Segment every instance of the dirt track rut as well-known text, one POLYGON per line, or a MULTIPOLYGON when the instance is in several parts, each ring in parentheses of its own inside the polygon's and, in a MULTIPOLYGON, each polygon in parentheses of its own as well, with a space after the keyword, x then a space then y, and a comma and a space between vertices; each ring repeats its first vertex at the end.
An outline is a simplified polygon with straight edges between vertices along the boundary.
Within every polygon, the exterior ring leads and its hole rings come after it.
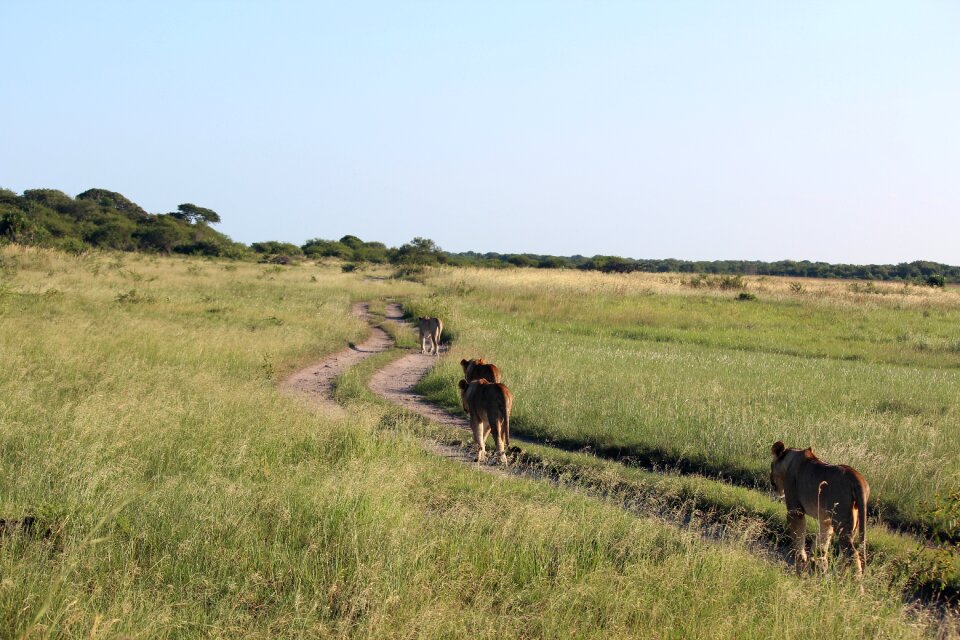
MULTIPOLYGON (((549 481, 571 490, 617 502, 622 507, 641 516, 653 517, 683 528, 697 530, 702 538, 709 540, 732 538, 747 542, 756 554, 771 560, 784 562, 787 558, 787 547, 756 538, 742 530, 756 526, 757 522, 747 519, 735 522, 736 518, 715 521, 676 507, 655 498, 617 494, 612 495, 589 485, 580 485, 576 479, 560 479, 535 466, 512 463, 506 467, 496 464, 494 455, 484 464, 476 464, 474 447, 456 446, 425 439, 422 443, 425 449, 447 459, 469 465, 478 470, 497 475, 514 475, 549 481)), ((368 381, 368 388, 380 397, 436 423, 469 431, 469 423, 465 416, 455 415, 429 402, 413 390, 417 382, 439 361, 436 356, 412 352, 380 368, 368 381)), ((352 366, 373 355, 384 352, 393 347, 394 341, 385 330, 377 326, 371 326, 371 336, 359 345, 351 346, 291 375, 281 383, 283 388, 302 397, 315 406, 337 411, 344 411, 333 396, 335 378, 352 366)), ((386 321, 401 324, 404 318, 399 304, 388 304, 385 313, 386 321)), ((368 303, 356 303, 351 310, 355 316, 370 322, 368 303)), ((521 438, 511 438, 522 443, 521 438)))
MULTIPOLYGON (((327 357, 319 362, 296 372, 280 383, 283 389, 300 395, 314 405, 330 409, 341 409, 334 399, 333 388, 335 378, 351 367, 371 356, 389 349, 393 344, 392 338, 381 327, 371 327, 371 336, 359 345, 353 345, 327 357)), ((352 314, 365 321, 370 320, 368 303, 355 303, 352 308, 352 314)), ((402 315, 399 305, 394 304, 387 307, 387 319, 400 319, 402 315)))
MULTIPOLYGON (((395 343, 388 333, 378 326, 371 326, 371 336, 359 345, 349 347, 291 375, 280 384, 282 388, 303 398, 315 406, 334 411, 344 410, 334 399, 334 382, 339 375, 368 357, 391 348, 395 343)), ((455 416, 432 404, 413 391, 416 384, 438 361, 438 357, 413 351, 377 371, 368 382, 369 389, 382 398, 440 424, 469 430, 469 423, 465 417, 455 416)), ((425 440, 422 445, 433 453, 458 462, 475 464, 475 454, 469 449, 425 440)), ((400 305, 392 303, 385 308, 385 321, 403 324, 403 314, 400 305)), ((355 303, 352 308, 353 315, 369 322, 369 303, 355 303)), ((496 457, 490 455, 489 464, 475 466, 489 472, 504 473, 504 468, 493 466, 496 457)), ((447 348, 441 347, 442 354, 447 348)))

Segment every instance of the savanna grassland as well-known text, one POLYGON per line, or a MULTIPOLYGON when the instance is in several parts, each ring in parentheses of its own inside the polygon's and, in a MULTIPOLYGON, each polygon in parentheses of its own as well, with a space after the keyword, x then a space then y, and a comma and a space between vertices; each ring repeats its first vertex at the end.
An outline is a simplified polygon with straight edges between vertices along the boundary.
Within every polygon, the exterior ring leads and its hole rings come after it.
MULTIPOLYGON (((759 556, 748 543, 704 541, 699 535, 545 483, 486 474, 432 456, 421 448, 416 419, 365 395, 359 378, 397 351, 373 358, 341 381, 342 410, 319 411, 277 390, 283 375, 365 336, 367 327, 348 313, 352 301, 396 298, 445 315, 457 353, 483 353, 501 364, 516 395, 517 429, 540 435, 681 451, 758 474, 771 438, 811 442, 826 458, 842 458, 861 466, 885 503, 923 516, 918 486, 945 488, 956 479, 956 454, 942 450, 950 440, 953 294, 920 293, 897 304, 869 297, 769 293, 756 303, 725 303, 731 296, 640 276, 430 271, 421 283, 342 272, 337 265, 269 266, 229 261, 92 253, 77 256, 7 245, 0 254, 0 517, 9 522, 35 517, 31 531, 7 526, 0 540, 0 637, 732 637, 923 637, 937 633, 933 619, 903 604, 902 589, 880 572, 868 573, 865 594, 849 580, 796 578, 775 560, 759 556), (836 320, 796 336, 762 310, 780 305, 836 320), (908 317, 890 345, 863 338, 845 346, 843 323, 857 315, 882 337, 900 314, 908 317), (739 314, 752 314, 762 348, 746 349, 739 314), (640 316, 669 340, 622 334, 642 328, 640 316), (914 479, 900 458, 883 460, 892 451, 913 459, 914 479), (869 392, 870 382, 892 385, 893 393, 869 392), (935 446, 921 449, 904 425, 935 446), (818 424, 844 416, 832 430, 818 424)), ((451 359, 426 384, 436 389, 455 376, 451 359)))
POLYGON ((770 444, 779 439, 791 446, 811 446, 822 459, 852 464, 866 475, 882 515, 893 522, 931 530, 951 526, 939 513, 942 499, 960 485, 960 291, 906 285, 638 274, 605 276, 576 272, 548 275, 536 270, 497 271, 443 271, 427 279, 437 299, 424 301, 448 317, 458 337, 452 358, 425 378, 422 388, 434 399, 456 406, 448 381, 459 376, 458 358, 484 355, 507 372, 506 383, 523 391, 514 407, 513 431, 533 438, 723 476, 748 485, 766 486, 770 444), (738 300, 740 293, 754 294, 756 300, 738 300))

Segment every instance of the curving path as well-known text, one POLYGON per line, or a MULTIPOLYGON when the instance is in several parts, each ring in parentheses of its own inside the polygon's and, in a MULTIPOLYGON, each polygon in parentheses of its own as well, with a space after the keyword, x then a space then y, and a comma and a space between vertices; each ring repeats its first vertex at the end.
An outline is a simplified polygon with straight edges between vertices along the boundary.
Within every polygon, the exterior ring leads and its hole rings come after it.
MULTIPOLYGON (((394 343, 389 334, 381 328, 373 326, 368 339, 358 345, 352 345, 339 352, 328 356, 319 362, 292 374, 281 383, 281 389, 300 395, 314 405, 329 409, 341 409, 340 405, 335 401, 333 393, 335 378, 346 370, 372 355, 388 350, 394 343)), ((351 311, 354 316, 365 321, 370 322, 369 304, 365 302, 353 304, 351 311)), ((386 315, 389 320, 398 320, 402 318, 402 313, 398 304, 390 304, 386 310, 386 315)))
MULTIPOLYGON (((676 526, 697 531, 702 538, 710 540, 729 538, 745 542, 756 554, 774 561, 787 561, 788 551, 782 540, 766 540, 744 531, 755 527, 757 522, 747 519, 741 521, 736 517, 713 520, 710 514, 695 513, 650 496, 630 495, 618 491, 600 490, 595 487, 581 484, 576 478, 558 478, 552 474, 529 464, 513 463, 506 467, 496 464, 496 456, 490 456, 486 464, 476 464, 472 438, 467 438, 472 446, 454 446, 426 439, 421 443, 430 452, 451 460, 470 465, 475 469, 498 475, 516 475, 547 481, 565 488, 616 502, 624 508, 641 516, 656 518, 676 526)), ((379 369, 370 379, 367 385, 371 391, 394 404, 442 425, 461 428, 469 432, 469 422, 465 416, 453 414, 429 402, 414 391, 415 384, 439 361, 437 357, 413 351, 379 369)), ((395 345, 391 336, 381 327, 371 326, 371 336, 360 345, 353 345, 293 374, 282 382, 282 388, 303 397, 315 406, 342 411, 333 394, 334 382, 337 376, 372 355, 386 351, 395 345)), ((386 321, 406 327, 400 306, 392 302, 386 309, 386 321)), ((356 303, 351 310, 355 316, 370 322, 368 303, 356 303)), ((524 442, 521 438, 512 437, 511 441, 524 442)))
MULTIPOLYGON (((440 425, 459 428, 470 434, 469 421, 465 415, 456 415, 430 402, 414 391, 416 384, 438 361, 437 357, 412 350, 409 354, 391 362, 374 373, 368 382, 368 388, 381 398, 440 425)), ((378 326, 371 326, 371 336, 362 343, 328 356, 319 362, 294 373, 282 382, 283 389, 301 396, 315 406, 329 410, 340 411, 344 410, 334 399, 334 381, 341 373, 372 355, 386 351, 394 346, 394 341, 386 331, 378 326)), ((507 474, 544 480, 588 494, 609 498, 607 494, 568 478, 561 480, 535 466, 512 463, 505 467, 497 463, 496 456, 491 455, 483 465, 475 462, 476 451, 469 435, 465 440, 469 445, 462 446, 446 444, 429 439, 421 440, 425 449, 441 457, 469 465, 476 469, 499 475, 507 474)), ((667 505, 618 495, 616 499, 633 512, 687 526, 691 524, 690 514, 667 505)), ((404 321, 400 305, 393 303, 386 306, 385 319, 404 331, 412 326, 404 321)), ((715 524, 700 523, 703 537, 715 539, 722 536, 715 524)), ((368 303, 355 303, 352 309, 353 315, 370 322, 368 303)), ((527 443, 525 438, 511 436, 511 443, 527 443)), ((446 345, 441 345, 441 353, 446 352, 446 345)))
MULTIPOLYGON (((394 346, 394 341, 386 331, 378 326, 371 326, 371 335, 363 342, 330 355, 320 361, 294 373, 281 382, 281 388, 302 397, 316 406, 332 409, 342 409, 334 397, 334 384, 337 377, 348 369, 375 354, 384 352, 394 346)), ((369 388, 379 396, 441 424, 469 429, 469 423, 465 417, 455 416, 427 401, 413 390, 416 384, 438 361, 436 356, 413 352, 389 364, 375 373, 369 382, 369 388)), ((402 310, 399 304, 389 303, 385 311, 386 321, 404 326, 402 310)), ((353 305, 352 315, 370 323, 369 303, 361 302, 353 305)), ((441 346, 441 353, 446 351, 446 346, 441 346)))
MULTIPOLYGON (((371 326, 371 336, 359 345, 349 347, 290 375, 281 384, 282 389, 300 396, 314 406, 333 411, 344 410, 334 399, 334 383, 336 378, 348 369, 374 354, 383 352, 394 346, 394 340, 381 327, 371 326)), ((396 360, 376 372, 367 385, 376 395, 440 424, 462 428, 469 431, 469 422, 465 416, 456 416, 430 403, 413 390, 416 384, 438 361, 438 357, 414 351, 396 360)), ((448 445, 432 441, 423 441, 424 446, 433 453, 448 459, 471 464, 493 473, 506 473, 505 468, 494 466, 496 456, 490 456, 486 465, 475 465, 475 452, 470 448, 448 445)), ((391 302, 385 309, 385 321, 406 327, 400 305, 391 302)), ((361 302, 353 305, 352 314, 370 323, 369 303, 361 302)), ((446 346, 441 346, 441 353, 446 352, 446 346)), ((520 469, 510 469, 516 474, 520 469)))

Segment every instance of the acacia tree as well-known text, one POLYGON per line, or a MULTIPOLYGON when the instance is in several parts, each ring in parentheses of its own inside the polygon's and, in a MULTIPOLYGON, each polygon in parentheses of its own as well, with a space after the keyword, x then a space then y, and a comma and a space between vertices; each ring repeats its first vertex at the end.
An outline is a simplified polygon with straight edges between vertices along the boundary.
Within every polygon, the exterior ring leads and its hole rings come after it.
POLYGON ((178 211, 169 214, 173 217, 185 221, 191 224, 197 224, 201 223, 208 224, 212 224, 219 223, 221 220, 218 214, 211 209, 200 207, 191 203, 178 204, 178 211))
POLYGON ((401 246, 397 251, 397 261, 401 263, 416 264, 436 264, 442 254, 442 250, 431 239, 420 237, 415 237, 412 241, 401 246))

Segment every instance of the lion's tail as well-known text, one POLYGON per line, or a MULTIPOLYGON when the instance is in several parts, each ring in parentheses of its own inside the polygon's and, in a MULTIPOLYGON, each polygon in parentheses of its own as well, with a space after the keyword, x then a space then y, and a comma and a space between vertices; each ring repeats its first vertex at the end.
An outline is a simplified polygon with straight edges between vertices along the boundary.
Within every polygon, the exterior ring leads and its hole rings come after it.
POLYGON ((867 511, 867 497, 863 480, 857 477, 854 486, 853 496, 855 503, 855 507, 858 511, 859 535, 859 544, 863 557, 864 565, 866 562, 866 533, 867 511))

